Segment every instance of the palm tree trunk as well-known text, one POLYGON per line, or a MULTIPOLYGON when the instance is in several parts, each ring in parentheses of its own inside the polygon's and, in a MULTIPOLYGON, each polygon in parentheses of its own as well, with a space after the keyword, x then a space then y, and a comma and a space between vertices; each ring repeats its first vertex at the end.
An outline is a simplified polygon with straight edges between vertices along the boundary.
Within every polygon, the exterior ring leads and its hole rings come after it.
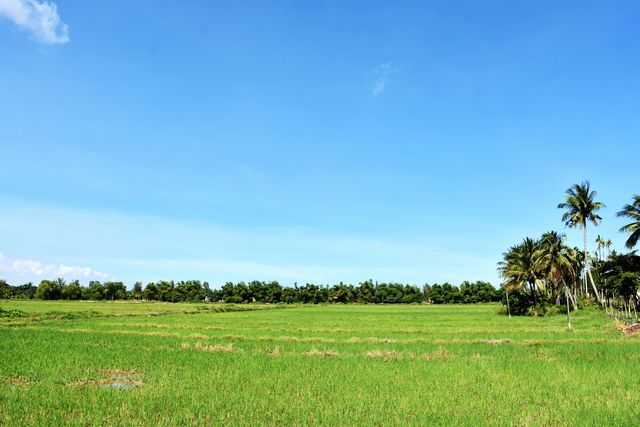
POLYGON ((597 299, 600 304, 602 304, 602 300, 599 293, 592 276, 590 268, 589 270, 588 268, 587 272, 592 286, 597 299))
POLYGON ((584 254, 584 269, 585 267, 584 276, 584 288, 585 294, 589 294, 588 293, 587 274, 586 273, 589 268, 588 256, 587 245, 587 230, 586 219, 583 225, 583 232, 584 254))
POLYGON ((537 301, 535 287, 534 288, 535 284, 533 283, 528 284, 530 285, 531 292, 533 299, 533 304, 536 305, 537 303, 537 301))
POLYGON ((598 291, 595 285, 590 269, 590 265, 588 257, 587 242, 587 230, 586 221, 585 221, 583 230, 584 230, 583 238, 584 242, 584 251, 585 269, 584 280, 585 292, 588 296, 588 282, 590 278, 592 287, 594 291, 596 297, 599 303, 602 304, 602 302, 598 291))
POLYGON ((566 301, 567 317, 568 327, 568 331, 571 331, 572 329, 571 321, 570 317, 569 298, 569 292, 567 287, 565 284, 565 297, 566 301))

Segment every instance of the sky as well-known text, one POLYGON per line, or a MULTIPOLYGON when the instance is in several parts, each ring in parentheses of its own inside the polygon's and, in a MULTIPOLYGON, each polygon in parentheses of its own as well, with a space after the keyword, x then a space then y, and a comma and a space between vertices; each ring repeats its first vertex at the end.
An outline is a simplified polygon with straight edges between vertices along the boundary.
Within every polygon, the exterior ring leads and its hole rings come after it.
POLYGON ((565 228, 557 205, 570 185, 588 180, 606 207, 600 227, 588 229, 591 248, 598 234, 613 241, 613 248, 623 252, 626 235, 617 231, 626 221, 614 215, 640 191, 638 160, 640 152, 640 28, 637 24, 640 6, 637 1, 299 1, 190 1, 0 0, 0 276, 13 285, 50 278, 124 281, 205 280, 217 288, 227 281, 278 280, 283 284, 357 282, 369 279, 416 284, 486 280, 498 287, 497 263, 508 247, 552 229, 565 232, 570 245, 582 246, 582 232, 565 228))

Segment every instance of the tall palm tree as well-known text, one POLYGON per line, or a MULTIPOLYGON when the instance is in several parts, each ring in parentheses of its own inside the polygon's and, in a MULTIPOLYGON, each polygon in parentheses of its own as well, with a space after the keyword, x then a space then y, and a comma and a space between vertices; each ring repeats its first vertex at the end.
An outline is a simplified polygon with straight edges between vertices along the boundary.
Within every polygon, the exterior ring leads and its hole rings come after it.
POLYGON ((503 254, 503 260, 499 264, 499 271, 504 280, 505 290, 524 289, 528 288, 533 300, 534 304, 537 302, 536 291, 544 288, 544 271, 543 267, 542 254, 539 241, 526 237, 520 245, 512 246, 508 251, 503 254))
MULTIPOLYGON (((595 212, 606 206, 602 202, 595 201, 596 191, 591 191, 589 180, 579 184, 575 184, 566 191, 565 198, 565 202, 558 204, 558 208, 566 210, 561 218, 569 228, 580 228, 583 230, 585 273, 584 283, 586 292, 587 284, 587 274, 590 274, 588 254, 587 237, 587 223, 589 222, 596 226, 600 223, 602 218, 595 212)), ((595 283, 591 282, 597 297, 599 297, 595 283)))
POLYGON ((625 244, 627 248, 632 249, 637 243, 640 238, 640 195, 634 195, 632 204, 625 205, 622 210, 617 213, 617 216, 630 218, 634 221, 620 228, 619 232, 627 232, 631 233, 625 244))

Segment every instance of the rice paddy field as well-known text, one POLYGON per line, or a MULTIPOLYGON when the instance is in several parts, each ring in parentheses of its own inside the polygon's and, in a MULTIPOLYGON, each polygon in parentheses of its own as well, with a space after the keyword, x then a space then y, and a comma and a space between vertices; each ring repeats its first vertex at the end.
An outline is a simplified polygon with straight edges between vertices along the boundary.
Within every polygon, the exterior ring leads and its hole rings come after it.
POLYGON ((240 306, 144 303, 0 301, 0 355, 0 425, 475 425, 638 425, 640 421, 640 341, 637 336, 621 334, 607 316, 595 311, 581 311, 573 317, 574 332, 567 332, 564 316, 510 318, 496 314, 498 305, 437 306, 407 305, 240 306))

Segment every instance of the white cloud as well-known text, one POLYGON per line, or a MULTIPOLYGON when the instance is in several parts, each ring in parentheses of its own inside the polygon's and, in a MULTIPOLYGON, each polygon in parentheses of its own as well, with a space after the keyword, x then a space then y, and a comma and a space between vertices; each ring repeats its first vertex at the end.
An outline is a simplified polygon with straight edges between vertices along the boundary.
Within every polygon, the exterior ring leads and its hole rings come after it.
POLYGON ((74 279, 92 279, 94 278, 103 279, 108 276, 101 272, 96 271, 88 267, 70 266, 59 264, 45 263, 40 261, 27 259, 14 259, 6 256, 0 252, 0 273, 4 273, 27 278, 53 278, 60 277, 74 279))
POLYGON ((376 97, 382 93, 386 88, 390 81, 390 77, 396 70, 392 67, 392 63, 384 63, 375 68, 372 72, 374 80, 371 92, 372 96, 376 97))
POLYGON ((69 42, 68 26, 62 22, 58 14, 56 4, 52 2, 33 0, 0 0, 0 16, 4 16, 11 20, 20 28, 29 31, 35 39, 41 42, 49 44, 61 44, 69 42))

